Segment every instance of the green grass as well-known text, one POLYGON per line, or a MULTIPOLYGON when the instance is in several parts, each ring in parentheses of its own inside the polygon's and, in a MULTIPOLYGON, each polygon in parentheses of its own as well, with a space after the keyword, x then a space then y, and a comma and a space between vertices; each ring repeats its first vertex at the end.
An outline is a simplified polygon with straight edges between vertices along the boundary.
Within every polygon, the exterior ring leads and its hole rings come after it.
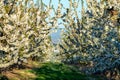
POLYGON ((34 80, 94 80, 92 79, 97 80, 103 80, 101 79, 97 79, 94 77, 90 76, 80 73, 78 73, 77 69, 76 69, 73 67, 60 63, 53 63, 49 62, 51 63, 45 63, 39 68, 38 68, 31 70, 31 72, 36 74, 37 76, 38 77, 34 80))
MULTIPOLYGON (((13 71, 14 77, 12 74, 12 77, 10 76, 0 75, 0 80, 10 80, 8 79, 13 80, 13 79, 20 80, 106 80, 106 79, 100 76, 92 75, 86 75, 82 73, 78 70, 78 68, 68 65, 66 65, 62 63, 55 63, 50 62, 46 63, 38 63, 39 65, 35 67, 28 69, 15 70, 13 71), (17 78, 19 79, 16 79, 17 78)), ((9 75, 10 75, 13 73, 9 73, 9 75)))

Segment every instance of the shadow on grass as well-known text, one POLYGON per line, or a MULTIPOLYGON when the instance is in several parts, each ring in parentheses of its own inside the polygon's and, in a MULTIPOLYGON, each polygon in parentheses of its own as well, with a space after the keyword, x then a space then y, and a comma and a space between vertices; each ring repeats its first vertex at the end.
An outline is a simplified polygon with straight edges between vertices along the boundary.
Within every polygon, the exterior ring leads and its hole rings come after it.
POLYGON ((38 77, 34 80, 89 80, 86 75, 79 73, 78 73, 76 69, 70 66, 65 65, 61 63, 46 63, 44 64, 43 65, 43 66, 39 68, 35 69, 34 68, 31 72, 35 73, 37 76, 38 77))
POLYGON ((10 80, 5 76, 0 74, 0 80, 10 80))

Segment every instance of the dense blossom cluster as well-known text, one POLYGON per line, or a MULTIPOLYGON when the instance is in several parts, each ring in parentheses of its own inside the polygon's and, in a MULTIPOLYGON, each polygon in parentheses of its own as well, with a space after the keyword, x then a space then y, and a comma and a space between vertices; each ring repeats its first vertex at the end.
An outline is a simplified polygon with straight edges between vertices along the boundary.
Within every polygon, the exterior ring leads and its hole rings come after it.
POLYGON ((43 59, 43 58, 47 57, 45 58, 50 59, 46 56, 49 54, 49 56, 51 51, 52 53, 52 47, 49 36, 50 31, 52 26, 49 23, 48 16, 50 19, 49 14, 50 16, 50 6, 44 6, 44 3, 43 3, 38 0, 37 4, 35 4, 33 0, 1 0, 0 3, 0 68, 7 67, 16 63, 26 62, 28 57, 34 56, 38 56, 43 59))
MULTIPOLYGON (((64 33, 65 38, 64 36, 63 40, 61 45, 60 43, 60 48, 61 54, 63 61, 65 61, 73 63, 85 63, 90 65, 88 69, 85 70, 86 73, 93 73, 102 72, 108 69, 112 69, 117 68, 117 70, 119 65, 120 65, 120 26, 119 20, 120 16, 120 11, 119 6, 120 8, 120 4, 119 0, 117 0, 111 1, 113 0, 106 1, 102 0, 98 2, 95 0, 86 0, 87 4, 87 8, 82 7, 82 11, 81 12, 82 18, 79 18, 78 15, 79 15, 77 12, 76 7, 72 6, 70 7, 73 7, 73 10, 69 10, 68 14, 67 15, 63 20, 65 21, 66 19, 66 22, 64 22, 66 30, 66 33, 64 33), (73 16, 70 15, 75 15, 73 16)), ((71 4, 73 4, 72 0, 70 0, 71 2, 71 4)))
POLYGON ((57 54, 59 58, 62 61, 74 63, 85 63, 89 65, 89 67, 84 71, 87 73, 91 73, 102 72, 108 69, 119 69, 120 61, 120 8, 119 10, 120 5, 120 1, 116 0, 112 1, 112 0, 107 1, 103 0, 78 0, 78 2, 73 0, 69 0, 69 8, 64 7, 64 6, 60 1, 62 0, 59 0, 59 2, 58 6, 56 10, 51 6, 51 0, 49 5, 44 4, 41 0, 37 0, 37 3, 34 3, 34 0, 1 0, 0 3, 0 68, 7 67, 16 63, 26 62, 28 58, 32 56, 36 56, 44 60, 48 60, 52 58, 53 62, 56 57, 52 54, 55 48, 53 48, 49 37, 50 33, 58 27, 59 21, 60 19, 60 24, 64 25, 65 28, 63 32, 63 38, 60 43, 57 47, 57 54), (81 13, 77 12, 80 6, 80 1, 81 3, 81 13), (87 7, 86 9, 84 5, 86 3, 87 7), (63 8, 66 12, 62 12, 63 8), (53 13, 49 12, 53 11, 53 13), (54 16, 52 15, 50 14, 54 14, 54 16), (60 54, 59 56, 59 52, 60 50, 60 54))

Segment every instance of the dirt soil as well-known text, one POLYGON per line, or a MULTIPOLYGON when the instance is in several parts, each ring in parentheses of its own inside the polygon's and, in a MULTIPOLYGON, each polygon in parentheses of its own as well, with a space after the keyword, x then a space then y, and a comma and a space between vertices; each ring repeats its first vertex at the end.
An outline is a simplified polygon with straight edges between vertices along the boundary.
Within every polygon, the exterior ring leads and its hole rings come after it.
POLYGON ((20 69, 16 68, 10 71, 8 71, 2 72, 2 75, 4 75, 10 80, 32 80, 36 78, 36 75, 33 73, 29 72, 30 70, 39 66, 40 66, 37 62, 29 61, 30 62, 26 64, 22 64, 24 65, 24 68, 20 69))

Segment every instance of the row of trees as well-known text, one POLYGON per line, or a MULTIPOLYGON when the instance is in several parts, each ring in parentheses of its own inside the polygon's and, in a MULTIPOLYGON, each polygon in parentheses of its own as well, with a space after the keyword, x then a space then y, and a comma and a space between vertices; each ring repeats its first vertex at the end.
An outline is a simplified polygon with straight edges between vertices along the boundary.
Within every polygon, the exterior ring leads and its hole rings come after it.
POLYGON ((91 73, 102 72, 108 69, 118 69, 120 57, 120 36, 120 20, 119 16, 120 8, 119 10, 120 4, 120 2, 117 0, 112 1, 112 0, 107 1, 103 0, 98 1, 96 0, 88 0, 84 1, 82 0, 78 0, 78 2, 75 0, 69 0, 69 8, 65 8, 63 4, 59 1, 57 9, 54 9, 51 3, 52 0, 50 0, 50 1, 49 5, 44 4, 41 0, 37 0, 35 4, 33 0, 1 0, 0 3, 0 68, 7 67, 16 63, 26 62, 27 59, 32 56, 33 57, 38 57, 44 61, 44 60, 49 59, 53 57, 52 52, 53 54, 53 46, 49 37, 50 37, 50 33, 52 33, 53 28, 57 28, 59 23, 58 23, 60 18, 62 22, 60 24, 64 25, 65 29, 65 31, 63 31, 62 37, 63 37, 59 45, 59 48, 60 52, 58 58, 65 62, 77 63, 78 64, 82 62, 83 63, 89 64, 89 68, 84 71, 87 73, 91 73), (81 12, 78 12, 79 6, 80 4, 82 7, 81 12), (62 11, 64 8, 65 12, 63 14, 62 11), (84 5, 86 3, 87 7, 86 9, 84 5), (51 14, 55 14, 53 15, 51 17, 51 14), (81 15, 82 17, 78 16, 81 15))
MULTIPOLYGON (((120 2, 117 0, 112 1, 112 0, 105 1, 105 0, 98 1, 96 0, 86 0, 87 6, 87 8, 86 8, 82 5, 82 10, 81 12, 82 18, 79 18, 79 13, 77 13, 77 5, 79 5, 79 2, 77 2, 76 1, 76 5, 70 5, 71 8, 70 9, 66 16, 63 18, 61 19, 65 20, 64 24, 66 31, 66 33, 64 33, 64 37, 62 42, 63 43, 59 45, 61 53, 59 54, 63 57, 61 57, 64 61, 65 62, 81 64, 82 63, 90 65, 88 66, 90 67, 84 70, 86 71, 84 72, 92 74, 90 73, 104 72, 105 70, 114 69, 119 69, 120 61, 120 21, 119 23, 120 15, 120 11, 119 6, 120 8, 120 2), (73 15, 74 13, 74 17, 73 15)), ((70 4, 71 4, 75 3, 74 1, 70 0, 70 4)), ((81 0, 82 4, 84 4, 83 2, 82 2, 81 0)))
POLYGON ((45 58, 49 59, 50 54, 52 54, 52 45, 49 37, 50 35, 51 27, 52 29, 54 24, 49 24, 56 22, 50 16, 51 5, 46 6, 42 1, 43 0, 37 0, 37 1, 36 5, 33 0, 1 0, 0 3, 0 68, 4 68, 14 64, 20 64, 23 62, 27 62, 27 59, 30 57, 34 57, 36 56, 43 60, 47 60, 43 58, 45 58))

